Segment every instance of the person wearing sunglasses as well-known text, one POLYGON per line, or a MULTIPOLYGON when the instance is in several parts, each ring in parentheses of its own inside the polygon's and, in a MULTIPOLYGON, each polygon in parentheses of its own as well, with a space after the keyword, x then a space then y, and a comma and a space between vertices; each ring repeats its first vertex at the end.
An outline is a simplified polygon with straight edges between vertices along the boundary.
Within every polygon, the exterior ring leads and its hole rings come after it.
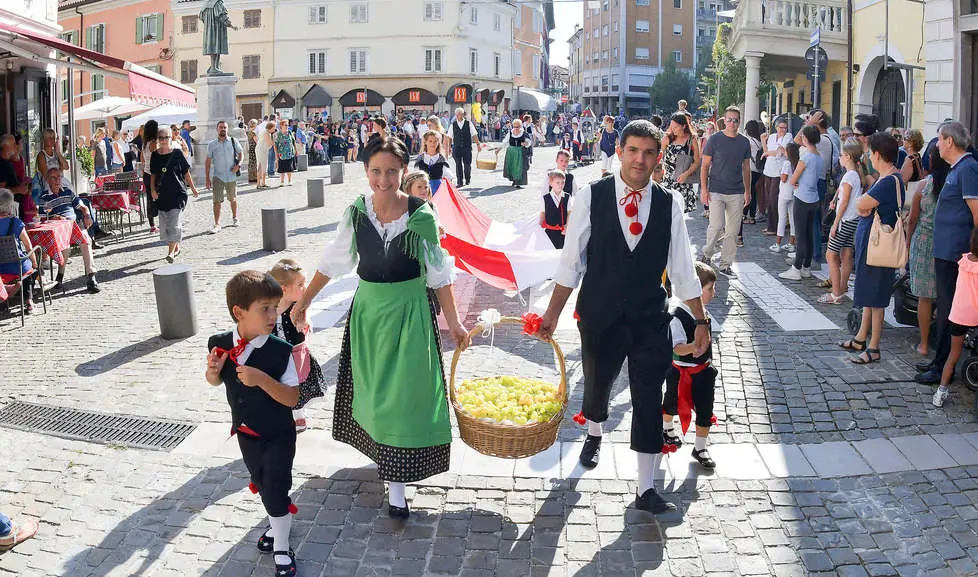
POLYGON ((743 214, 743 208, 751 202, 751 145, 746 137, 738 133, 741 117, 740 109, 732 106, 726 109, 724 116, 724 130, 710 137, 702 154, 701 185, 701 201, 711 207, 706 246, 703 250, 703 261, 710 264, 714 255, 720 250, 719 272, 728 277, 735 276, 731 267, 737 251, 736 238, 743 214))

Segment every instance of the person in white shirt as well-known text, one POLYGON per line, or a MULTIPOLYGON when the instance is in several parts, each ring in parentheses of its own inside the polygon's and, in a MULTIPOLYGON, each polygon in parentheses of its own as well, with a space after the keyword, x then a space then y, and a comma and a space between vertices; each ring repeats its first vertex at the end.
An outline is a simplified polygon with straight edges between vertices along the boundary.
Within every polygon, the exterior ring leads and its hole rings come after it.
POLYGON ((757 202, 760 219, 767 218, 767 226, 763 234, 769 237, 777 234, 779 217, 778 208, 779 189, 781 181, 780 172, 784 164, 786 146, 793 141, 792 135, 788 130, 788 124, 786 120, 780 119, 775 124, 776 132, 768 136, 764 154, 767 158, 763 172, 763 186, 758 186, 758 193, 763 195, 757 202))
POLYGON ((836 217, 830 231, 826 255, 833 291, 821 295, 817 302, 825 304, 842 304, 848 289, 848 280, 853 267, 854 239, 860 216, 857 210, 857 202, 862 195, 862 188, 860 170, 863 151, 860 144, 852 143, 844 146, 840 159, 842 165, 846 170, 839 187, 836 200, 836 217))
POLYGON ((464 109, 460 107, 455 110, 455 120, 452 124, 450 133, 452 145, 452 155, 455 163, 458 186, 462 187, 471 183, 472 148, 479 145, 479 138, 474 123, 466 118, 464 109))
POLYGON ((660 152, 662 131, 646 120, 634 120, 626 126, 616 152, 621 162, 619 171, 580 189, 567 225, 563 253, 554 277, 555 287, 537 335, 549 341, 557 327, 557 321, 575 287, 582 286, 575 306, 581 338, 585 388, 582 414, 588 421, 588 433, 579 460, 588 469, 597 465, 602 437, 601 423, 607 419, 611 388, 627 358, 632 405, 631 448, 638 453, 638 490, 635 507, 658 514, 676 510, 674 506, 656 493, 653 481, 663 446, 662 387, 673 354, 662 274, 667 271, 674 295, 688 305, 695 321, 694 350, 696 357, 704 353, 710 345, 710 333, 701 298, 702 289, 694 268, 682 202, 650 179, 660 152))

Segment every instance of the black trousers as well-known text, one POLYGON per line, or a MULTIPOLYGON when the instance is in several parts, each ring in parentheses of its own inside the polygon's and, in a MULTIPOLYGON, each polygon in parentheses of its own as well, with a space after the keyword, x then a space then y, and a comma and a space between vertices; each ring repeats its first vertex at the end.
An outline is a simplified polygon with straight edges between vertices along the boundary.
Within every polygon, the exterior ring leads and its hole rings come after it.
POLYGON ((453 158, 456 165, 457 181, 459 186, 463 186, 471 181, 471 173, 472 153, 471 148, 467 149, 459 149, 453 150, 453 158))
POLYGON ((292 485, 292 469, 296 446, 296 439, 294 434, 275 439, 256 438, 239 432, 237 437, 243 460, 250 474, 252 481, 257 487, 268 516, 279 517, 286 515, 291 501, 289 495, 292 485))
MULTIPOLYGON (((711 365, 699 373, 692 375, 692 382, 691 393, 696 426, 710 428, 714 410, 715 384, 718 373, 717 369, 711 365)), ((678 415, 678 386, 680 378, 680 371, 671 365, 666 374, 666 388, 663 400, 663 413, 671 415, 678 415)))
POLYGON ((582 361, 585 383, 583 414, 589 420, 601 423, 607 420, 609 403, 612 387, 621 370, 623 362, 627 359, 632 408, 631 435, 631 450, 644 453, 660 453, 663 444, 662 429, 662 385, 666 372, 671 365, 672 349, 668 328, 668 316, 637 319, 615 323, 603 330, 589 330, 584 322, 578 323, 582 344, 582 361))
POLYGON ((815 216, 820 209, 820 202, 808 203, 795 197, 793 205, 793 218, 792 225, 796 227, 793 231, 796 239, 796 257, 794 263, 795 268, 810 268, 814 254, 814 243, 812 234, 815 224, 815 216))
POLYGON ((937 296, 936 303, 936 323, 937 345, 935 358, 931 365, 934 370, 941 371, 950 353, 951 340, 949 316, 954 296, 958 274, 958 262, 934 258, 937 296))
POLYGON ((565 235, 561 231, 555 230, 545 229, 544 233, 545 232, 552 243, 555 249, 563 249, 565 240, 565 235))

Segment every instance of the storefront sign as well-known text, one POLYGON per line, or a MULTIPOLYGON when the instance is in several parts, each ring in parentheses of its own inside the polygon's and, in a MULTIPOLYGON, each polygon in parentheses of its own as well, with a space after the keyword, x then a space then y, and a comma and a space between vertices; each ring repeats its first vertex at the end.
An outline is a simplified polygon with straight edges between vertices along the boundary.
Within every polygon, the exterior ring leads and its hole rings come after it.
POLYGON ((458 86, 454 88, 454 95, 453 102, 458 103, 463 103, 468 101, 468 88, 465 86, 458 86))

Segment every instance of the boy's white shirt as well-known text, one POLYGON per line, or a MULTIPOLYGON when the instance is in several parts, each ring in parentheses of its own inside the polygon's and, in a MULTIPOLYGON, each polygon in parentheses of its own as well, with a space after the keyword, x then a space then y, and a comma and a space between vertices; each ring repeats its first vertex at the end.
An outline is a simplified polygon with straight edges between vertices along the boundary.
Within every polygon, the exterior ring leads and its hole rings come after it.
MULTIPOLYGON (((271 335, 260 335, 247 343, 244 350, 238 357, 238 362, 239 366, 245 364, 253 351, 262 347, 268 340, 271 335)), ((290 354, 287 368, 285 372, 279 380, 284 385, 291 387, 295 387, 299 385, 298 375, 293 356, 290 354)), ((233 331, 233 342, 236 344, 241 338, 236 327, 233 331)))

